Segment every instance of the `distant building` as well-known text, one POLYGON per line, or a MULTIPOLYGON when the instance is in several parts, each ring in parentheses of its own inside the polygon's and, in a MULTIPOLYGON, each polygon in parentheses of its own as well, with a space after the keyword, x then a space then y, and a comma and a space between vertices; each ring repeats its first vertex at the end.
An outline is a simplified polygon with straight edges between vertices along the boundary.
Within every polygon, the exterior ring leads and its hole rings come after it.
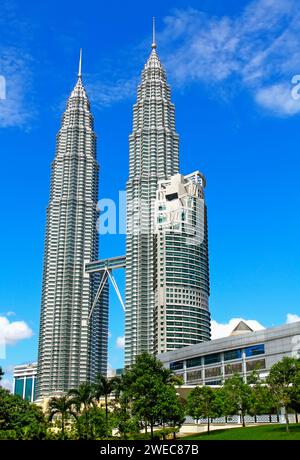
POLYGON ((119 368, 115 369, 109 369, 107 374, 107 378, 110 379, 115 377, 119 377, 124 373, 124 369, 122 368, 119 368))
POLYGON ((15 366, 14 370, 13 379, 13 394, 21 397, 22 399, 33 402, 35 399, 36 384, 37 368, 37 362, 25 364, 15 366))
POLYGON ((204 198, 205 177, 197 171, 185 176, 178 174, 174 175, 168 179, 159 181, 155 206, 155 272, 154 279, 155 301, 154 330, 154 351, 158 354, 197 343, 210 340, 209 282, 208 246, 206 209, 204 198))
POLYGON ((158 356, 165 366, 183 377, 185 385, 222 385, 224 381, 235 373, 239 373, 245 380, 255 369, 262 379, 267 376, 272 365, 279 361, 285 356, 300 357, 300 321, 294 323, 253 332, 245 323, 240 322, 231 335, 227 337, 197 344, 162 354, 158 356))

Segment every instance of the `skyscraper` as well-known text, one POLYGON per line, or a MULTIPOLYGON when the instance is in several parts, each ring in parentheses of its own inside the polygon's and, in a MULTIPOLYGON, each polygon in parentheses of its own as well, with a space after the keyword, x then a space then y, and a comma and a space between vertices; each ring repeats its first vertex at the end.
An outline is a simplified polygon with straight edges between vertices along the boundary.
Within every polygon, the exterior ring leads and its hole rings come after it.
POLYGON ((87 320, 97 288, 97 274, 91 276, 85 273, 85 263, 98 259, 98 235, 96 230, 99 168, 96 157, 96 136, 93 129, 93 117, 90 110, 90 104, 82 80, 80 57, 78 80, 68 100, 66 110, 62 118, 62 124, 57 136, 56 153, 52 168, 50 200, 47 212, 41 314, 37 382, 37 399, 66 391, 82 382, 93 380, 96 373, 106 374, 107 360, 108 310, 108 287, 106 287, 94 311, 91 321, 87 320))
POLYGON ((197 171, 186 176, 178 174, 166 180, 159 181, 155 209, 155 235, 156 248, 154 285, 155 293, 155 306, 154 339, 155 353, 159 354, 204 341, 210 340, 210 315, 208 306, 209 294, 209 274, 207 224, 206 206, 204 200, 205 177, 197 171))
POLYGON ((126 295, 125 336, 125 365, 131 364, 135 356, 144 351, 152 352, 154 348, 153 316, 155 304, 153 284, 154 278, 154 208, 158 181, 169 177, 177 173, 179 168, 179 138, 175 128, 175 109, 171 101, 170 88, 167 83, 165 71, 156 52, 155 33, 153 35, 152 51, 143 69, 141 82, 137 92, 137 100, 133 108, 133 130, 129 140, 129 176, 126 189, 127 195, 127 228, 126 251, 126 295))

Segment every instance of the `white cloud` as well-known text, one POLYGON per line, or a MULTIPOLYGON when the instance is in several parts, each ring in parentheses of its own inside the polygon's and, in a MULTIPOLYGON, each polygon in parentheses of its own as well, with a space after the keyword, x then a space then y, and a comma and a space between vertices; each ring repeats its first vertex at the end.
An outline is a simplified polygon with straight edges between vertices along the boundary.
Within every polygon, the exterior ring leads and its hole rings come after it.
POLYGON ((291 89, 289 85, 283 84, 275 84, 270 86, 262 88, 257 90, 255 97, 256 101, 263 107, 280 115, 287 116, 296 114, 300 112, 300 104, 299 100, 296 100, 291 97, 291 89))
POLYGON ((212 339, 216 339, 229 336, 233 330, 237 325, 240 321, 244 321, 251 329, 255 331, 264 329, 264 328, 258 321, 254 320, 246 320, 242 318, 231 318, 228 323, 218 323, 217 321, 213 320, 211 322, 211 331, 212 339))
POLYGON ((294 314, 288 313, 286 317, 286 323, 288 324, 300 321, 300 316, 299 316, 296 314, 294 314))
POLYGON ((178 85, 186 85, 196 81, 211 87, 216 96, 220 93, 219 87, 224 92, 229 85, 229 78, 237 89, 246 88, 252 95, 257 104, 277 115, 293 115, 300 112, 300 100, 294 100, 291 95, 290 82, 294 74, 299 74, 300 58, 300 38, 299 34, 300 18, 299 6, 297 0, 254 0, 236 17, 213 17, 195 9, 175 10, 173 14, 165 18, 165 27, 161 33, 158 40, 165 47, 166 65, 171 76, 178 85))
POLYGON ((118 338, 117 336, 116 343, 116 347, 119 348, 124 348, 125 342, 125 337, 123 336, 119 336, 118 338))
POLYGON ((26 322, 22 321, 16 321, 10 322, 7 317, 0 316, 0 338, 2 342, 6 345, 12 345, 19 341, 24 339, 31 338, 33 334, 33 332, 26 322))
POLYGON ((16 313, 13 311, 8 311, 8 313, 7 311, 5 315, 8 317, 12 316, 16 316, 16 313))

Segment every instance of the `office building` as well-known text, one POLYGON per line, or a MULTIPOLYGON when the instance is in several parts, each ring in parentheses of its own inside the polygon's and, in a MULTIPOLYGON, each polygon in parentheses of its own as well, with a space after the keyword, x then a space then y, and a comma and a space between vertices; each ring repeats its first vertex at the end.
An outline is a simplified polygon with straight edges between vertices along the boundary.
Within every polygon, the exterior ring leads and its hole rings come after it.
POLYGON ((35 400, 36 385, 37 367, 37 363, 36 362, 32 363, 24 364, 15 366, 13 376, 13 394, 19 396, 23 399, 32 402, 35 400))
POLYGON ((141 82, 137 91, 137 100, 133 108, 133 129, 129 139, 129 176, 126 189, 127 197, 127 227, 126 250, 126 280, 125 347, 125 365, 130 365, 134 360, 135 356, 143 352, 154 352, 154 310, 155 306, 154 287, 155 252, 154 247, 154 210, 158 181, 166 179, 179 172, 179 138, 175 128, 175 109, 171 99, 170 87, 167 83, 165 70, 158 56, 156 49, 155 34, 153 34, 152 50, 143 70, 141 82))
POLYGON ((99 167, 96 154, 96 137, 93 126, 93 118, 90 108, 90 103, 82 81, 81 55, 77 82, 68 100, 66 110, 62 118, 62 123, 56 139, 56 152, 52 167, 50 199, 47 212, 41 314, 38 359, 37 394, 38 399, 63 393, 83 382, 90 381, 99 373, 106 375, 107 369, 108 303, 108 285, 104 290, 90 320, 89 315, 99 282, 99 274, 90 275, 85 272, 85 264, 98 258, 98 236, 96 226, 98 215, 97 207, 99 167))
POLYGON ((190 345, 205 341, 210 340, 210 315, 208 307, 209 293, 209 277, 208 254, 207 223, 206 207, 204 199, 205 177, 197 171, 191 174, 184 176, 180 174, 175 175, 168 179, 159 181, 155 206, 155 248, 156 252, 155 263, 155 312, 154 331, 155 353, 159 354, 190 345))

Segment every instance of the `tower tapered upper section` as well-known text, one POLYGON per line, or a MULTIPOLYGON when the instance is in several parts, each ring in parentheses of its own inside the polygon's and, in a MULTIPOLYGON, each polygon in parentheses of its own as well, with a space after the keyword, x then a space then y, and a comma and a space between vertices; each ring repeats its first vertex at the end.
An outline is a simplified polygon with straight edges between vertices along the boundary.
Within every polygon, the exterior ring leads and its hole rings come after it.
POLYGON ((178 172, 179 166, 179 138, 175 128, 175 109, 174 105, 171 101, 171 93, 169 85, 167 83, 166 73, 155 48, 153 48, 142 72, 142 78, 137 93, 137 101, 133 108, 133 131, 130 137, 130 162, 129 179, 135 176, 146 175, 156 176, 162 178, 172 175, 178 172))

